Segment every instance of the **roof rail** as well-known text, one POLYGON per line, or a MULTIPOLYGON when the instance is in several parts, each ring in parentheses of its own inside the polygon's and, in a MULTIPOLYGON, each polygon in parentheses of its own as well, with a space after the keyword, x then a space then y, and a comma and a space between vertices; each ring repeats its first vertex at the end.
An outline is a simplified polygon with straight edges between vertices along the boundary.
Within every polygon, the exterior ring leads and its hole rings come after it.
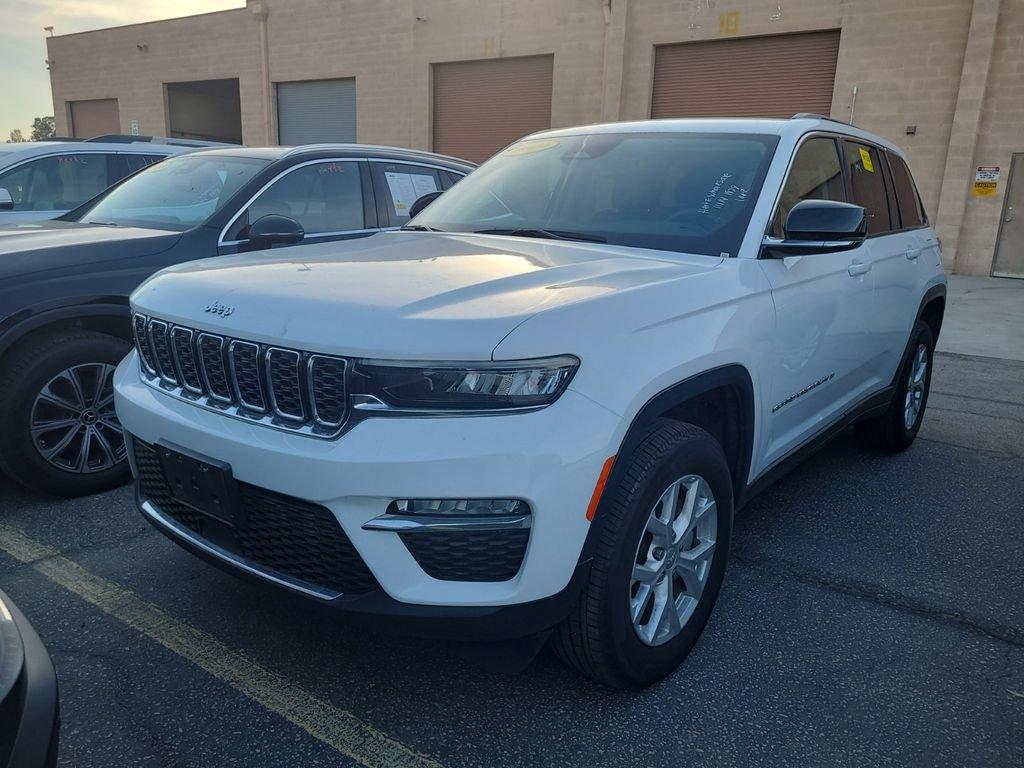
POLYGON ((240 145, 224 142, 168 137, 144 135, 116 134, 104 134, 84 139, 85 142, 129 144, 138 143, 149 143, 188 147, 231 147, 240 145))
POLYGON ((372 150, 398 152, 420 155, 426 157, 444 159, 463 165, 477 165, 470 161, 456 157, 433 152, 428 150, 414 149, 383 145, 356 143, 318 143, 291 147, 284 155, 286 157, 309 152, 339 150, 349 151, 354 150, 372 150))
POLYGON ((829 116, 816 113, 801 112, 793 115, 791 119, 795 119, 806 118, 826 120, 826 121, 838 123, 852 127, 856 127, 851 123, 833 118, 829 116))

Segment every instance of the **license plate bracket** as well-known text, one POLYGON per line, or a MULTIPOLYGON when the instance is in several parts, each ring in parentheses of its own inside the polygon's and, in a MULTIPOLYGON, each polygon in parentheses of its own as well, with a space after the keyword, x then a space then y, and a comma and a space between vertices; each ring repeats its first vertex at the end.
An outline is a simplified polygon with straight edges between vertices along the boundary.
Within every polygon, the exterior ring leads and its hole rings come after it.
POLYGON ((235 528, 242 524, 240 499, 237 484, 233 477, 230 464, 210 458, 173 444, 160 442, 155 446, 167 485, 173 498, 195 510, 222 523, 235 528))

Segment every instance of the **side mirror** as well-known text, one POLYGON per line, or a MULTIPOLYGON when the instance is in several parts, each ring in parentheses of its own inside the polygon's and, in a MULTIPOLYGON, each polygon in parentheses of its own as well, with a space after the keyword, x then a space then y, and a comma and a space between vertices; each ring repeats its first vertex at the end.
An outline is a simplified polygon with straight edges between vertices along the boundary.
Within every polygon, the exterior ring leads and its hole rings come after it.
POLYGON ((855 248, 863 242, 867 234, 867 221, 863 207, 847 203, 823 200, 804 200, 793 206, 788 215, 784 227, 785 239, 765 237, 762 248, 772 257, 843 251, 855 248))
POLYGON ((290 245, 298 243, 304 239, 304 231, 301 225, 295 220, 285 216, 274 214, 268 214, 261 217, 251 224, 249 229, 248 238, 250 245, 256 250, 270 248, 276 245, 290 245))
POLYGON ((0 188, 0 210, 13 210, 14 206, 14 201, 9 191, 5 188, 0 188))
POLYGON ((425 194, 415 200, 409 210, 409 214, 410 218, 415 217, 427 207, 444 192, 440 190, 425 194))

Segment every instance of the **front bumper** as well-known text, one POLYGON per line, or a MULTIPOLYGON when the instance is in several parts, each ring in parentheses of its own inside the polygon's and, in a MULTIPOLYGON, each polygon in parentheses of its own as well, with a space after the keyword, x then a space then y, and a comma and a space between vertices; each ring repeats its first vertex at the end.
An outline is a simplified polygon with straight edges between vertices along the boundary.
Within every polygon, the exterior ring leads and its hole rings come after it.
MULTIPOLYGON (((59 730, 59 711, 57 679, 51 659, 41 641, 23 614, 0 591, 0 644, 6 639, 20 644, 17 662, 20 662, 15 685, 6 697, 0 695, 0 763, 4 757, 3 752, 9 751, 4 764, 10 768, 52 768, 56 764, 59 730)), ((6 665, 14 662, 12 650, 4 648, 0 656, 6 665)))
POLYGON ((329 510, 381 588, 359 596, 315 593, 239 558, 181 526, 153 504, 141 504, 146 517, 164 533, 197 554, 235 572, 271 582, 352 612, 415 619, 463 619, 483 625, 492 616, 497 626, 516 624, 508 611, 538 617, 511 627, 517 635, 525 625, 554 624, 572 605, 584 543, 590 528, 585 513, 602 465, 617 440, 621 419, 583 396, 568 390, 553 406, 533 413, 473 418, 375 418, 362 422, 337 439, 328 441, 293 435, 213 413, 160 393, 140 380, 134 352, 121 364, 115 377, 118 416, 128 432, 147 444, 170 443, 231 465, 233 476, 243 484, 318 505, 329 510), (532 524, 523 563, 513 578, 491 582, 446 580, 432 577, 423 569, 395 531, 365 530, 364 525, 381 516, 395 498, 517 498, 530 504, 532 524))

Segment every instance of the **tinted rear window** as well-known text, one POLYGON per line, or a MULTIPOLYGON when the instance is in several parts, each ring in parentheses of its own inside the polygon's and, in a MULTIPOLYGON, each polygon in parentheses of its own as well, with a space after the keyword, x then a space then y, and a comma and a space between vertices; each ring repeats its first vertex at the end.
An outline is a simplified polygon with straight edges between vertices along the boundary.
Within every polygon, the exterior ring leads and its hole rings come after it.
POLYGON ((883 175, 882 159, 878 150, 874 147, 850 141, 844 141, 844 150, 851 186, 852 202, 863 207, 866 213, 869 235, 884 233, 892 229, 886 187, 883 175))
POLYGON ((901 157, 891 152, 887 153, 890 164, 898 205, 902 228, 913 228, 923 226, 927 220, 918 192, 907 166, 901 157))

